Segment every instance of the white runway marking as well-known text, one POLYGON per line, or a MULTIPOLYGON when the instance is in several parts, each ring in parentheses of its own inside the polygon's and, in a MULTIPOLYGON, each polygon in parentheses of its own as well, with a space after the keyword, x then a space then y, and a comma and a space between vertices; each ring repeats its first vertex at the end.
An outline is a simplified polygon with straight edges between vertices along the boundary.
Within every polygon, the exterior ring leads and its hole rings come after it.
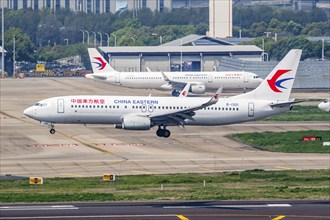
POLYGON ((79 208, 72 205, 53 205, 51 206, 0 206, 0 211, 25 211, 46 210, 66 210, 79 209, 79 208))
POLYGON ((291 207, 291 205, 289 204, 261 204, 259 205, 212 205, 194 206, 165 206, 162 208, 169 209, 184 209, 201 208, 259 208, 272 207, 270 208, 279 207, 291 207))

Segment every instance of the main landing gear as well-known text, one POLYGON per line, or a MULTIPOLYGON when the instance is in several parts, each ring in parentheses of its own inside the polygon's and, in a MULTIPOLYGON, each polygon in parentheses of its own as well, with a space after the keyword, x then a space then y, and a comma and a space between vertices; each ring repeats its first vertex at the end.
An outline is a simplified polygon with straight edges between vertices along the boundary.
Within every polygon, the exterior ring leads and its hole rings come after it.
POLYGON ((161 126, 159 126, 157 131, 156 133, 158 137, 161 137, 168 138, 170 135, 171 134, 169 130, 166 129, 166 127, 165 125, 163 129, 162 130, 161 126))

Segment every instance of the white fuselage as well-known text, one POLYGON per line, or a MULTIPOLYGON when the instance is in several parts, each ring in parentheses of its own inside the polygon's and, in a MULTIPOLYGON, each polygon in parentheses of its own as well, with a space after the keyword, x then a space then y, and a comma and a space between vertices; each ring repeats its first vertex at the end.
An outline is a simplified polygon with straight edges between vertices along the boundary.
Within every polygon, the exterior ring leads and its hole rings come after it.
POLYGON ((237 72, 231 71, 233 72, 164 72, 163 74, 161 72, 116 72, 106 73, 90 74, 86 75, 86 78, 98 79, 92 75, 96 75, 103 76, 105 81, 111 84, 131 88, 146 89, 150 89, 169 90, 178 89, 177 83, 182 83, 181 90, 184 86, 184 84, 189 83, 193 85, 205 85, 205 89, 217 89, 222 86, 224 88, 254 88, 258 86, 262 81, 256 74, 248 72, 237 71, 237 72), (164 73, 169 80, 176 83, 169 83, 164 77, 163 75, 164 73))
MULTIPOLYGON (((186 97, 182 98, 174 97, 150 97, 128 96, 72 96, 56 97, 43 100, 25 110, 24 114, 34 119, 42 122, 66 124, 121 124, 123 116, 131 114, 138 115, 152 115, 154 112, 160 115, 164 115, 184 109, 199 105, 206 102, 210 98, 203 98, 199 97, 191 98, 186 97)), ((216 104, 196 111, 194 116, 192 116, 193 120, 189 119, 184 120, 186 125, 219 125, 245 122, 267 117, 273 115, 289 110, 290 107, 285 107, 279 108, 270 106, 271 101, 261 100, 250 101, 246 99, 224 98, 220 98, 216 104)), ((169 123, 166 125, 178 125, 169 123)))

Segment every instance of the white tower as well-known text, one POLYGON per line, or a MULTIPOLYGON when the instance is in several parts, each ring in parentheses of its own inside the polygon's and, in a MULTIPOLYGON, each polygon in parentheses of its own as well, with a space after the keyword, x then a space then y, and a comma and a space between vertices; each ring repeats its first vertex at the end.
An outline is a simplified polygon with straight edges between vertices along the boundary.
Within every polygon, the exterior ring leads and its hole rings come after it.
POLYGON ((232 37, 232 0, 209 0, 209 29, 208 36, 213 37, 221 38, 232 37))

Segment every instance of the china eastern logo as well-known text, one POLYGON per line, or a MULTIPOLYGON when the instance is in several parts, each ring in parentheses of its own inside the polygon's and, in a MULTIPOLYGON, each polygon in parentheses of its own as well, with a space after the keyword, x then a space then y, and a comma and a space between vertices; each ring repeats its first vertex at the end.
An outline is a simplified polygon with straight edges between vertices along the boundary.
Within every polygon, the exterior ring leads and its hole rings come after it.
POLYGON ((92 62, 95 63, 97 66, 98 70, 103 70, 105 68, 106 64, 101 57, 94 57, 94 59, 95 59, 99 62, 92 62))
POLYGON ((293 78, 285 78, 278 80, 279 76, 280 77, 284 74, 292 70, 277 70, 276 72, 271 79, 267 80, 268 83, 271 89, 275 92, 282 92, 279 88, 283 89, 287 89, 287 88, 281 85, 284 81, 295 79, 293 78))

